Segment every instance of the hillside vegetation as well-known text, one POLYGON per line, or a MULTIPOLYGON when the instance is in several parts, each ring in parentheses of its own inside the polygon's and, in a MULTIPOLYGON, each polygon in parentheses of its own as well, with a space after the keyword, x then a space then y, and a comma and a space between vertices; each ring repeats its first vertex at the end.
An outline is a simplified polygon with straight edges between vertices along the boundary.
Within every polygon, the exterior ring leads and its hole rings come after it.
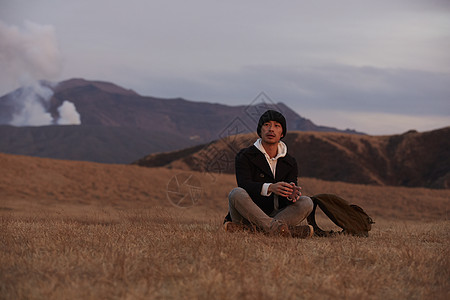
MULTIPOLYGON (((335 193, 364 208, 376 222, 368 238, 341 236, 303 240, 244 233, 225 233, 220 225, 227 210, 227 194, 235 185, 234 175, 161 168, 144 168, 133 165, 113 165, 46 159, 0 154, 0 280, 0 299, 7 299, 199 299, 218 299, 241 298, 245 299, 302 298, 326 299, 333 298, 362 299, 448 299, 450 292, 449 214, 450 190, 364 185, 325 181, 301 177, 304 194, 335 193)), ((332 228, 332 224, 322 216, 318 221, 322 226, 332 228)))
MULTIPOLYGON (((441 188, 450 188, 450 127, 422 133, 412 131, 401 135, 383 136, 373 136, 326 132, 289 132, 284 140, 288 146, 289 153, 295 157, 298 163, 300 177, 306 177, 319 178, 324 180, 377 185, 441 188)), ((174 152, 147 155, 134 163, 139 165, 152 167, 161 166, 191 170, 234 174, 234 156, 240 148, 252 145, 257 138, 256 134, 243 134, 222 139, 203 146, 174 152)))

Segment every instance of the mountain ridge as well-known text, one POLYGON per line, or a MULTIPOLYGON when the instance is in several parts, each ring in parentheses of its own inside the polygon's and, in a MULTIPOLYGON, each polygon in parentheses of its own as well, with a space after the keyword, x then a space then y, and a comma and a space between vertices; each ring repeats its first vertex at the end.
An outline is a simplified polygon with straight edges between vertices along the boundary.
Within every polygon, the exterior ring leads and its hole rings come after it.
MULTIPOLYGON (((205 143, 231 135, 255 131, 258 116, 266 109, 278 109, 286 115, 289 130, 341 131, 335 128, 317 125, 293 111, 283 103, 274 103, 262 92, 250 105, 231 106, 223 104, 191 101, 181 98, 166 99, 140 95, 131 89, 126 89, 113 83, 102 81, 94 81, 77 78, 55 83, 41 80, 39 88, 41 93, 32 94, 34 87, 20 88, 0 98, 0 132, 3 137, 0 141, 0 151, 12 154, 22 154, 42 157, 81 160, 109 163, 129 163, 149 153, 171 151, 205 143), (20 113, 20 107, 15 106, 20 97, 34 96, 34 100, 44 105, 45 110, 55 121, 61 117, 59 109, 65 102, 71 102, 79 115, 80 125, 65 126, 53 124, 42 126, 31 126, 13 127, 9 125, 14 116, 20 113), (48 99, 44 99, 46 94, 50 95, 48 99)), ((356 133, 349 130, 342 131, 356 133)))
MULTIPOLYGON (((299 176, 317 178, 329 181, 339 181, 362 184, 438 188, 450 189, 450 127, 421 133, 415 131, 409 131, 403 134, 386 136, 353 135, 344 133, 322 132, 288 132, 284 140, 288 146, 289 153, 296 158, 299 168, 299 176)), ((239 149, 250 146, 257 138, 256 134, 242 134, 229 137, 206 144, 202 147, 197 146, 181 151, 148 155, 132 163, 146 167, 164 167, 207 172, 212 175, 220 173, 234 173, 234 158, 239 149)))
MULTIPOLYGON (((146 161, 144 165, 207 171, 212 176, 220 172, 233 173, 234 157, 239 149, 252 143, 256 138, 255 129, 259 117, 267 108, 281 111, 287 118, 288 134, 285 138, 291 152, 296 158, 299 164, 301 176, 365 184, 417 186, 448 188, 450 163, 449 128, 421 133, 414 131, 392 136, 369 136, 352 131, 320 126, 301 116, 282 103, 273 103, 265 93, 260 93, 249 105, 229 106, 222 104, 190 101, 182 98, 164 99, 140 95, 132 90, 126 89, 109 82, 72 79, 57 83, 41 82, 44 92, 37 95, 46 110, 56 121, 59 117, 61 104, 70 101, 79 114, 81 125, 59 125, 16 127, 8 125, 0 125, 0 152, 51 158, 121 164, 146 161)), ((20 110, 13 106, 15 97, 29 95, 30 89, 19 89, 0 98, 0 123, 4 123, 20 110)))

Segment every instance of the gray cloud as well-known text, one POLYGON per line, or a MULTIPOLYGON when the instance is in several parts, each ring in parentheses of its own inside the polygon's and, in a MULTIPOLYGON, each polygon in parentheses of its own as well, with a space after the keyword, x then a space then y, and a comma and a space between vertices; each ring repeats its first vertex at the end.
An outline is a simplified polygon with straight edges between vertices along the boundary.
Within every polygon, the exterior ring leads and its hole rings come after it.
POLYGON ((148 89, 159 95, 167 95, 171 97, 183 96, 189 98, 205 101, 212 99, 233 104, 241 104, 263 90, 282 101, 290 103, 301 102, 311 107, 318 108, 338 109, 344 107, 350 111, 370 110, 376 112, 389 112, 393 113, 450 115, 450 74, 400 69, 384 69, 372 67, 357 67, 338 65, 329 65, 317 67, 287 67, 265 66, 249 66, 235 72, 227 72, 207 73, 191 79, 172 77, 148 77, 148 89))
MULTIPOLYGON (((21 24, 25 18, 40 24, 51 24, 55 29, 66 62, 60 78, 83 77, 89 79, 107 80, 135 90, 141 94, 164 97, 183 97, 193 100, 234 104, 248 104, 259 92, 264 91, 276 100, 285 102, 301 113, 340 111, 358 114, 391 114, 405 117, 401 126, 412 127, 420 117, 424 124, 435 117, 440 120, 436 127, 446 123, 439 117, 448 117, 450 58, 450 2, 446 0, 432 0, 366 1, 352 0, 316 2, 312 1, 286 1, 281 4, 270 1, 239 1, 213 2, 204 0, 182 1, 154 1, 132 0, 125 2, 111 1, 106 10, 104 1, 94 0, 87 2, 5 0, 0 11, 0 18, 11 24, 21 24), (408 120, 415 121, 408 126, 408 120)), ((333 125, 334 117, 330 112, 327 125, 333 125)), ((391 130, 404 130, 399 127, 391 130)))

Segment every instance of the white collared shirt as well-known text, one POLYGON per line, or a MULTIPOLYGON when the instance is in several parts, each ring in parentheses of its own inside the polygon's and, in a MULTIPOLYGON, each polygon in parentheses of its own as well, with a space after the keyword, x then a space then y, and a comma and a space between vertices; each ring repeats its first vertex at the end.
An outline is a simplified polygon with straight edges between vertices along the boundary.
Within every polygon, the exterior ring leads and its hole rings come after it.
MULTIPOLYGON (((277 154, 273 159, 267 153, 262 144, 262 141, 260 137, 254 144, 255 147, 263 153, 270 168, 275 179, 277 160, 282 157, 285 157, 287 153, 287 147, 285 143, 279 140, 277 154)), ((264 183, 261 190, 261 195, 264 196, 270 196, 272 192, 268 192, 268 187, 269 187, 271 183, 264 183)))

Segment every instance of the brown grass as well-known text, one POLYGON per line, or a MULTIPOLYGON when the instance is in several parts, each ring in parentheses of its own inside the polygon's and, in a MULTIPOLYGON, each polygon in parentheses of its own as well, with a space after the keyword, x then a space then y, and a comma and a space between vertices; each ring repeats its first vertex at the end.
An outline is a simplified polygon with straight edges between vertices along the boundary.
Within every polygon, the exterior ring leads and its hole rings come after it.
MULTIPOLYGON (((369 238, 342 236, 304 240, 269 237, 261 234, 225 233, 220 225, 227 209, 226 194, 235 184, 233 176, 192 173, 202 184, 203 193, 198 203, 190 208, 178 208, 167 200, 167 183, 179 170, 141 168, 134 166, 108 165, 41 159, 0 154, 0 166, 4 171, 0 179, 0 299, 219 299, 229 298, 260 299, 326 299, 335 298, 358 299, 448 299, 450 295, 449 207, 450 191, 422 189, 365 186, 300 178, 306 194, 333 192, 365 208, 376 222, 369 238)), ((323 217, 320 224, 332 227, 323 217)))

